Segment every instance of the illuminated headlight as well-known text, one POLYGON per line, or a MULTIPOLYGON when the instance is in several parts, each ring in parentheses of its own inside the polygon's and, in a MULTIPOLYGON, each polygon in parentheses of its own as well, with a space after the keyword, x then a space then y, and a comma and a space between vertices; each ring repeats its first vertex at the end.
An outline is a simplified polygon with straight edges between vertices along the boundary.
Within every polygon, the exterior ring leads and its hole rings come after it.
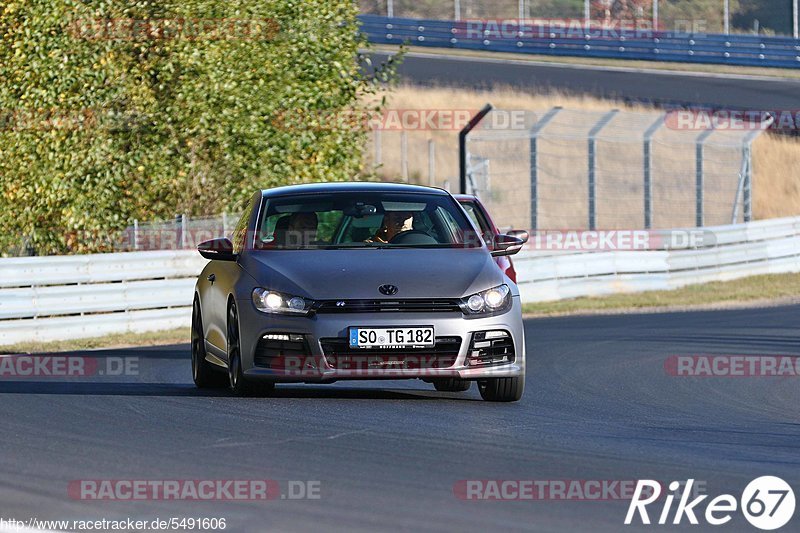
POLYGON ((465 314, 474 315, 488 314, 502 312, 507 310, 511 303, 511 296, 509 287, 504 284, 472 295, 461 300, 461 307, 465 314))
POLYGON ((254 288, 252 295, 253 301, 257 309, 263 312, 271 313, 292 314, 299 314, 303 315, 308 314, 313 302, 301 297, 286 294, 261 288, 254 288))

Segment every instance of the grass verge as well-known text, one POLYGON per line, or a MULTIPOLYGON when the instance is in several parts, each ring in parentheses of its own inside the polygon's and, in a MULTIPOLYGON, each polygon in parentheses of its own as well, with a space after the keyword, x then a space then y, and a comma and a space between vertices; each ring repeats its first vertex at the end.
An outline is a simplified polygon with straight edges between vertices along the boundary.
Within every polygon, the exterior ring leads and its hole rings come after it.
POLYGON ((590 297, 548 302, 523 304, 523 312, 530 316, 545 316, 615 313, 643 311, 718 309, 738 307, 754 307, 796 303, 800 302, 800 273, 754 276, 726 282, 715 282, 688 286, 670 291, 655 291, 599 297, 590 297))
POLYGON ((135 346, 139 347, 188 343, 190 339, 190 327, 176 329, 141 333, 122 333, 90 338, 48 342, 38 342, 34 341, 5 346, 0 346, 0 353, 41 353, 75 351, 98 349, 109 349, 135 346))

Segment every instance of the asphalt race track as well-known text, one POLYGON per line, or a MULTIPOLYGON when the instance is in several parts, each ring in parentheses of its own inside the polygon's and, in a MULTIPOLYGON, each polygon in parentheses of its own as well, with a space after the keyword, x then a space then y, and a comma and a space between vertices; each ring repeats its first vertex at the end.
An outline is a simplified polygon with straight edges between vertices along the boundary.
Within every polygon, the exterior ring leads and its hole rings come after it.
MULTIPOLYGON (((737 109, 778 110, 795 110, 800 108, 800 80, 774 78, 710 76, 606 67, 587 67, 579 65, 552 65, 449 56, 445 57, 412 50, 406 56, 398 71, 401 81, 421 85, 481 89, 491 89, 497 87, 511 87, 531 92, 555 90, 569 94, 588 95, 603 98, 614 98, 658 104, 694 104, 737 109)), ((376 64, 386 60, 387 53, 373 53, 373 60, 376 64)))
MULTIPOLYGON (((525 398, 518 404, 493 404, 481 401, 474 385, 468 393, 439 393, 421 381, 396 381, 279 387, 275 397, 239 399, 195 390, 190 381, 189 345, 87 352, 82 354, 98 358, 137 357, 139 375, 123 378, 98 377, 89 382, 20 379, 0 382, 3 429, 0 441, 0 498, 3 518, 80 519, 226 517, 229 531, 404 530, 466 531, 501 530, 572 531, 673 530, 669 527, 623 527, 626 501, 465 501, 453 495, 458 480, 682 480, 693 478, 703 482, 707 494, 740 493, 752 478, 775 474, 800 487, 800 382, 797 377, 673 377, 664 370, 667 356, 681 354, 735 354, 800 356, 800 306, 750 310, 527 320, 529 368, 525 398), (139 501, 84 501, 67 496, 68 482, 84 479, 270 479, 278 481, 285 496, 289 480, 320 481, 320 499, 241 502, 139 501)), ((726 527, 694 526, 691 530, 753 531, 739 513, 726 527)), ((784 530, 797 530, 797 518, 784 530)))

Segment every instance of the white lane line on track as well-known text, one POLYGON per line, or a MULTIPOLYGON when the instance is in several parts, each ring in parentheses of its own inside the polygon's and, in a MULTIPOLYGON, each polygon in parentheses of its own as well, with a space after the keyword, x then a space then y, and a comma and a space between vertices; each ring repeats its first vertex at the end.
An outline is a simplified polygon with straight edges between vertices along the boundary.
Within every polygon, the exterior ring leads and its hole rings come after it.
MULTIPOLYGON (((666 70, 616 66, 607 66, 573 63, 560 63, 532 60, 493 58, 478 56, 467 56, 417 52, 407 52, 405 56, 422 59, 437 59, 496 64, 503 64, 522 65, 594 71, 648 74, 667 76, 681 76, 718 79, 790 83, 800 85, 800 79, 766 76, 738 74, 712 73, 689 71, 666 70)), ((365 53, 391 55, 395 56, 396 52, 381 50, 362 50, 365 53)))

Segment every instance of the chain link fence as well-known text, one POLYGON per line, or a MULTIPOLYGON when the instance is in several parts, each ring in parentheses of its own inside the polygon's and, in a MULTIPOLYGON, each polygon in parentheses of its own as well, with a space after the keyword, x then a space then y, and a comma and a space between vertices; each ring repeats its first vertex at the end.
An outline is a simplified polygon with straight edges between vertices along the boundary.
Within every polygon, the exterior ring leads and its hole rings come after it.
POLYGON ((700 127, 695 113, 683 118, 678 112, 581 111, 555 107, 532 115, 524 129, 504 130, 480 129, 468 137, 468 186, 485 202, 500 226, 536 229, 660 229, 711 226, 752 220, 752 141, 770 125, 769 118, 731 128, 700 127))
MULTIPOLYGON (((65 230, 64 235, 66 244, 69 249, 68 254, 88 249, 99 252, 117 252, 194 249, 200 242, 229 234, 238 219, 239 214, 223 214, 208 216, 198 216, 178 215, 172 220, 141 222, 135 220, 124 229, 101 232, 97 231, 65 230)), ((5 251, 3 257, 36 256, 38 252, 32 238, 28 236, 20 240, 18 245, 5 251)))
POLYGON ((793 24, 793 0, 772 0, 759 2, 729 1, 726 8, 726 0, 697 0, 690 2, 682 0, 551 0, 359 0, 362 14, 409 18, 444 20, 493 19, 538 19, 583 20, 587 17, 610 24, 616 21, 649 21, 662 30, 701 33, 750 33, 772 35, 792 35, 795 31, 793 24))

